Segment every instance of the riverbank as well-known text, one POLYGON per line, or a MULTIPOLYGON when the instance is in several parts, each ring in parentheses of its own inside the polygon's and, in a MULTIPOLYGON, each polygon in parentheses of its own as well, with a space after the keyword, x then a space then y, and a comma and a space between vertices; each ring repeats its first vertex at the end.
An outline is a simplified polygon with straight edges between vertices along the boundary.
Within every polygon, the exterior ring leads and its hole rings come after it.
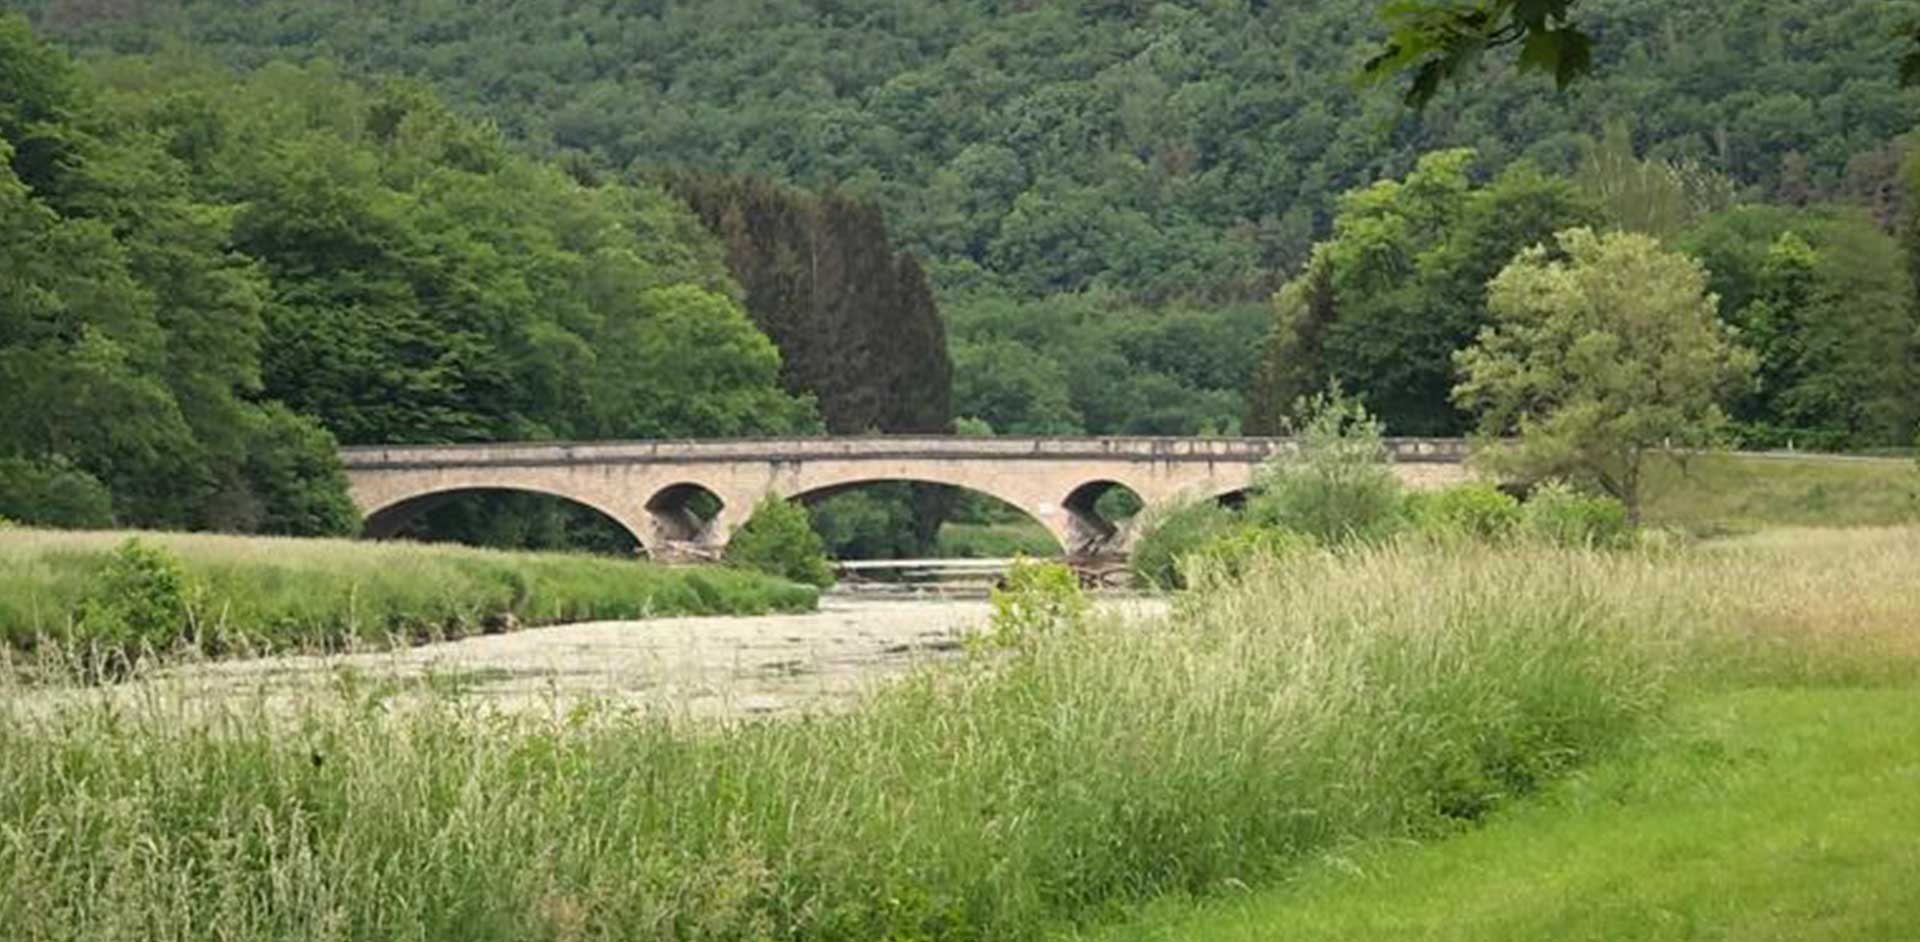
POLYGON ((811 611, 819 598, 816 590, 753 573, 717 567, 682 568, 580 555, 488 551, 458 546, 167 533, 85 532, 0 529, 0 636, 15 652, 135 661, 153 654, 160 662, 186 657, 391 647, 555 623, 688 615, 811 611))
POLYGON ((1250 562, 1243 580, 1178 597, 1165 618, 1143 622, 1099 618, 986 635, 970 653, 908 672, 844 708, 771 721, 739 715, 709 723, 589 701, 546 712, 481 711, 459 686, 427 684, 405 707, 364 683, 343 683, 282 710, 245 697, 212 711, 156 695, 137 709, 88 697, 49 711, 0 696, 0 883, 0 923, 41 939, 81 939, 123 934, 301 939, 328 925, 344 936, 466 940, 548 938, 1033 939, 1112 918, 1154 898, 1215 896, 1283 883, 1315 862, 1365 843, 1445 839, 1494 820, 1529 795, 1660 735, 1675 707, 1741 691, 1912 684, 1920 657, 1912 613, 1920 608, 1920 531, 1797 532, 1718 545, 1614 552, 1418 544, 1250 562))

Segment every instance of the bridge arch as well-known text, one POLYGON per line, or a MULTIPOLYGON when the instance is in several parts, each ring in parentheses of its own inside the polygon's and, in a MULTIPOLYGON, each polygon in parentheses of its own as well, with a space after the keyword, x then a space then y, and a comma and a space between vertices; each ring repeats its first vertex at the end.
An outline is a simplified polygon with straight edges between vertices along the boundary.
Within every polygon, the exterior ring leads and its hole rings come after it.
POLYGON ((651 553, 654 541, 628 517, 615 507, 593 497, 550 488, 509 483, 488 482, 423 488, 413 492, 387 496, 382 503, 368 511, 363 517, 362 536, 381 541, 395 538, 406 525, 422 514, 462 496, 495 493, 528 494, 551 498, 590 510, 629 536, 642 553, 651 553))
POLYGON ((839 495, 855 492, 864 487, 895 484, 942 486, 958 492, 982 496, 1012 508, 1044 529, 1053 540, 1057 552, 1064 554, 1072 552, 1071 536, 1063 528, 1058 514, 1049 512, 1055 505, 1037 495, 1033 487, 998 487, 967 474, 890 474, 886 475, 833 475, 824 483, 813 482, 782 496, 789 501, 809 506, 839 495))
POLYGON ((650 519, 651 533, 659 544, 676 543, 691 546, 704 546, 713 543, 717 526, 722 514, 731 510, 733 516, 743 520, 751 508, 734 508, 722 497, 706 485, 689 479, 659 487, 646 501, 644 507, 650 519))
POLYGON ((1109 517, 1098 508, 1105 498, 1118 492, 1130 495, 1135 506, 1143 509, 1146 501, 1138 489, 1115 479, 1101 478, 1078 484, 1061 502, 1068 515, 1074 542, 1068 545, 1075 554, 1093 554, 1123 547, 1130 535, 1125 531, 1132 518, 1114 519, 1109 517))

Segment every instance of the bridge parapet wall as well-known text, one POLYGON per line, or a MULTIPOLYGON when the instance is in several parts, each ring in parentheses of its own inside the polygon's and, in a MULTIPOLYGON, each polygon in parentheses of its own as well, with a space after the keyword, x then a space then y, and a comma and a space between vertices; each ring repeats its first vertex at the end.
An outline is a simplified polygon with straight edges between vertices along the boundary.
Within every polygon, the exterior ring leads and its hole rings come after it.
MULTIPOLYGON (((1159 438, 1137 437, 1075 438, 877 437, 825 438, 421 445, 342 448, 341 453, 347 469, 390 469, 431 466, 498 466, 653 463, 676 464, 745 461, 773 463, 829 459, 1025 460, 1077 459, 1259 463, 1298 447, 1290 438, 1159 438)), ((1386 440, 1387 449, 1396 462, 1462 463, 1468 454, 1468 442, 1457 439, 1400 438, 1386 440)))

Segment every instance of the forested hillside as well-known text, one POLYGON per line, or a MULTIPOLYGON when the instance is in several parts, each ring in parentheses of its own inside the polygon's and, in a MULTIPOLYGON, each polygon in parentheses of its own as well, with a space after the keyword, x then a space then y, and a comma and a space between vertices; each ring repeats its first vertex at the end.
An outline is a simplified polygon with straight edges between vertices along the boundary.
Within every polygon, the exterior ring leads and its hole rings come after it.
POLYGON ((1876 199, 1892 178, 1888 141, 1912 128, 1920 99, 1896 86, 1897 28, 1920 12, 1909 0, 1585 0, 1579 16, 1598 41, 1596 77, 1557 99, 1548 80, 1492 77, 1444 95, 1423 115, 1402 108, 1397 88, 1357 89, 1354 76, 1380 35, 1377 0, 1034 0, 666 0, 613 4, 575 0, 259 0, 26 0, 53 34, 125 51, 161 48, 182 37, 244 67, 324 55, 363 72, 417 75, 542 153, 576 151, 600 166, 673 165, 761 172, 804 185, 836 184, 879 197, 908 246, 929 256, 945 291, 988 284, 1030 296, 1102 286, 1143 298, 1261 298, 1304 261, 1340 193, 1385 174, 1405 173, 1422 151, 1473 146, 1491 174, 1522 155, 1548 171, 1571 171, 1606 116, 1629 117, 1650 156, 1695 158, 1729 175, 1749 194, 1795 202, 1826 195, 1876 199))
POLYGON ((368 87, 327 67, 277 64, 243 76, 185 59, 116 59, 84 74, 11 17, 0 18, 0 430, 0 515, 65 525, 119 524, 296 533, 341 532, 357 526, 333 449, 340 443, 783 433, 819 428, 813 404, 778 387, 779 353, 737 302, 718 245, 680 203, 650 185, 588 184, 518 153, 487 126, 451 113, 426 89, 400 82, 368 87))
MULTIPOLYGON (((1377 0, 1147 2, 1143 0, 710 0, 609 4, 562 0, 258 0, 25 0, 44 30, 97 52, 197 49, 242 67, 325 57, 356 73, 420 76, 466 113, 495 120, 508 137, 580 174, 657 180, 663 172, 744 172, 878 202, 898 245, 918 253, 941 300, 957 365, 953 413, 999 431, 1229 433, 1271 407, 1248 396, 1268 298, 1302 270, 1333 229, 1342 194, 1410 173, 1423 153, 1471 147, 1470 179, 1484 185, 1519 161, 1548 176, 1579 177, 1607 147, 1605 128, 1617 126, 1627 155, 1724 184, 1719 203, 1845 204, 1892 232, 1902 216, 1901 137, 1920 121, 1920 93, 1898 87, 1899 26, 1920 16, 1912 0, 1583 0, 1578 16, 1596 40, 1595 72, 1564 95, 1495 61, 1466 88, 1449 87, 1421 113, 1403 107, 1401 86, 1363 86, 1356 77, 1383 34, 1377 0)), ((1455 431, 1461 420, 1440 395, 1450 368, 1444 357, 1416 364, 1386 395, 1398 431, 1455 431)), ((1377 392, 1394 380, 1353 375, 1369 363, 1340 352, 1306 372, 1377 392)), ((1477 314, 1425 331, 1424 356, 1471 332, 1477 314)), ((1467 278, 1505 263, 1490 251, 1467 278)))

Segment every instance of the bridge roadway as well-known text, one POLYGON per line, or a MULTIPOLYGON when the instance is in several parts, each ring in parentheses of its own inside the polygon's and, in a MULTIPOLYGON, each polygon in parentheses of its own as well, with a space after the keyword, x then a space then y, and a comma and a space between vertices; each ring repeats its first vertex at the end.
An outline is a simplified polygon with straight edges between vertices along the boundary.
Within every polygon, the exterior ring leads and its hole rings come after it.
MULTIPOLYGON (((869 437, 744 440, 650 441, 355 447, 341 450, 352 492, 373 538, 390 537, 413 515, 454 495, 492 489, 553 495, 593 508, 624 528, 654 557, 704 557, 716 555, 759 500, 770 494, 808 503, 862 485, 883 482, 937 483, 987 494, 1021 509, 1047 528, 1069 557, 1125 550, 1130 533, 1094 511, 1100 496, 1118 485, 1133 490, 1148 508, 1183 498, 1228 499, 1249 489, 1261 464, 1296 447, 1289 439, 1236 438, 869 437), (711 518, 695 511, 718 504, 711 518)), ((1466 442, 1446 439, 1392 439, 1388 443, 1396 473, 1413 488, 1445 486, 1465 479, 1466 442)))

